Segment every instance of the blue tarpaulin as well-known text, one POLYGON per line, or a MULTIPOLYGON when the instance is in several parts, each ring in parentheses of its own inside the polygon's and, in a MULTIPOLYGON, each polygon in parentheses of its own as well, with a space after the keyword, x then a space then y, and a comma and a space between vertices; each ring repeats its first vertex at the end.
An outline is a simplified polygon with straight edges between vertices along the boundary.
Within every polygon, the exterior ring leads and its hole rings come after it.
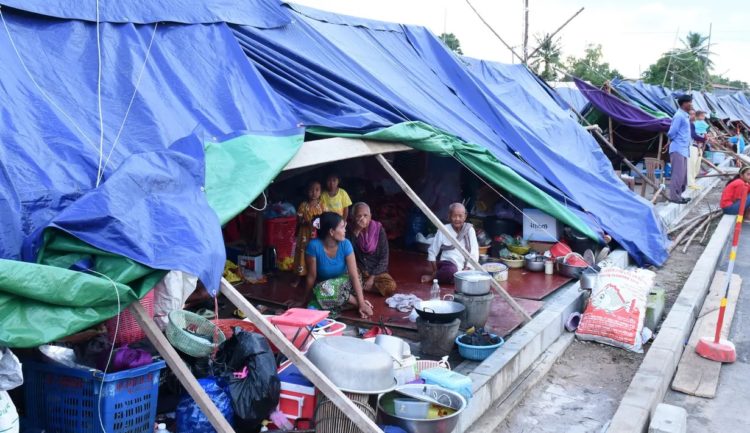
POLYGON ((573 87, 556 87, 555 90, 568 104, 579 113, 584 113, 589 105, 589 101, 577 88, 573 87))
POLYGON ((673 92, 663 87, 645 83, 639 80, 634 82, 615 78, 612 82, 612 87, 621 94, 637 104, 642 105, 649 109, 665 113, 671 117, 676 113, 677 107, 673 92))
MULTIPOLYGON (((101 102, 103 122, 103 147, 100 153, 98 112, 96 27, 94 23, 18 13, 4 6, 2 10, 6 26, 0 34, 0 103, 4 125, 0 132, 0 258, 33 261, 42 243, 43 230, 52 226, 107 252, 119 254, 156 269, 182 270, 198 276, 213 291, 217 289, 224 264, 224 249, 218 216, 206 202, 203 142, 227 134, 286 135, 298 124, 286 103, 277 96, 247 60, 226 24, 101 24, 102 65, 101 102), (173 144, 197 132, 198 138, 183 140, 180 145, 173 144), (101 166, 101 185, 96 187, 101 166)), ((146 8, 130 2, 131 8, 122 12, 150 21, 168 18, 158 7, 146 8)), ((75 2, 32 2, 43 14, 51 9, 72 14, 84 10, 75 2)), ((210 14, 204 18, 211 22, 218 19, 210 14)), ((276 10, 271 17, 286 17, 276 10)), ((203 19, 193 10, 195 21, 203 19)))
POLYGON ((502 115, 502 127, 508 141, 514 144, 523 157, 543 173, 594 216, 598 223, 632 254, 640 250, 651 264, 666 259, 666 238, 651 205, 628 189, 615 174, 609 161, 594 138, 562 109, 549 94, 545 85, 523 65, 508 65, 484 61, 472 61, 470 70, 490 89, 496 107, 502 115), (639 221, 640 229, 634 229, 635 221, 639 221), (654 255, 648 257, 646 250, 654 255))
MULTIPOLYGON (((492 92, 482 78, 468 72, 463 62, 449 51, 438 38, 422 27, 400 25, 338 15, 291 4, 292 23, 280 29, 260 29, 233 25, 236 35, 249 57, 258 67, 275 90, 286 98, 306 125, 349 131, 371 131, 405 121, 422 121, 489 149, 501 161, 548 193, 592 214, 599 223, 599 228, 612 234, 639 262, 661 264, 666 258, 666 239, 649 205, 626 189, 616 177, 597 145, 548 95, 542 104, 517 85, 507 85, 508 94, 492 92)), ((525 76, 518 74, 527 86, 533 84, 538 92, 547 92, 528 71, 525 76)))

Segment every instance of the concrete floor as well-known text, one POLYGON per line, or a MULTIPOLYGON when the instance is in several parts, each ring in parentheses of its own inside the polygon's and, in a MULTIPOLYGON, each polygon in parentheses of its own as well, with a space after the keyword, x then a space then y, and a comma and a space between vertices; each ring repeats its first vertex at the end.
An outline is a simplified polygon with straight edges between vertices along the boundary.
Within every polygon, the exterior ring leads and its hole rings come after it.
MULTIPOLYGON (((746 223, 740 240, 734 272, 743 277, 743 286, 738 302, 730 333, 730 340, 735 343, 737 351, 737 362, 733 364, 726 364, 722 367, 719 386, 716 398, 708 399, 686 395, 670 390, 665 398, 665 402, 686 408, 688 415, 688 431, 710 433, 743 432, 748 431, 747 419, 750 406, 750 290, 748 290, 750 279, 750 228, 746 223)), ((726 263, 720 269, 726 270, 726 263)))

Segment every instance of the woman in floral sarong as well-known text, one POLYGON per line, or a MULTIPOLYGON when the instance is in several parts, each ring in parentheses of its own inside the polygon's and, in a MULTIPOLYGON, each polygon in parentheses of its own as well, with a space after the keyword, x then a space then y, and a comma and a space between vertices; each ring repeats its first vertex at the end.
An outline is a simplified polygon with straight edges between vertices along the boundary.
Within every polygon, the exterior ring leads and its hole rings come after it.
POLYGON ((346 223, 340 215, 332 212, 324 212, 315 223, 318 229, 318 238, 310 241, 306 250, 306 263, 307 267, 306 288, 315 297, 310 305, 337 312, 349 307, 356 307, 363 319, 373 316, 372 304, 365 300, 361 278, 358 273, 355 256, 351 242, 346 237, 346 223))

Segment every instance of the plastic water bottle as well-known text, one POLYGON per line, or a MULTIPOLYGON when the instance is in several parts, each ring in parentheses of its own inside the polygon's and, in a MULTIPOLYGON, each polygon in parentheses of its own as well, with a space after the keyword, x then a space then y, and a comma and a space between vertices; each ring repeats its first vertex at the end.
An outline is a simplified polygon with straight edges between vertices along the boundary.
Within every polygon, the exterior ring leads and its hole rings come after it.
POLYGON ((431 286, 430 295, 430 299, 433 300, 439 300, 440 298, 440 287, 437 279, 433 279, 432 288, 431 286))

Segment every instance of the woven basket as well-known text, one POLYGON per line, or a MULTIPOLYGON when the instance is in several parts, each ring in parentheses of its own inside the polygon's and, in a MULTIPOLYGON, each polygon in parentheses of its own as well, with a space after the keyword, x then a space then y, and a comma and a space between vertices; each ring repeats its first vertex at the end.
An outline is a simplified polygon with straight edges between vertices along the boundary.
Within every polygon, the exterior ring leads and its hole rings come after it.
MULTIPOLYGON (((360 431, 360 429, 352 422, 348 416, 323 394, 318 393, 318 401, 315 412, 315 433, 351 433, 360 431)), ((375 410, 369 403, 370 396, 365 394, 357 394, 345 392, 344 394, 367 416, 375 422, 376 416, 375 410)))
POLYGON ((439 367, 444 368, 451 371, 450 363, 447 361, 447 357, 442 358, 444 359, 438 360, 417 360, 415 367, 416 373, 418 377, 421 371, 433 368, 439 367))
POLYGON ((176 348, 188 355, 195 357, 204 357, 208 356, 213 352, 215 348, 226 340, 224 333, 213 323, 209 320, 197 314, 182 310, 174 310, 169 315, 169 320, 166 331, 166 335, 171 344, 176 348))

